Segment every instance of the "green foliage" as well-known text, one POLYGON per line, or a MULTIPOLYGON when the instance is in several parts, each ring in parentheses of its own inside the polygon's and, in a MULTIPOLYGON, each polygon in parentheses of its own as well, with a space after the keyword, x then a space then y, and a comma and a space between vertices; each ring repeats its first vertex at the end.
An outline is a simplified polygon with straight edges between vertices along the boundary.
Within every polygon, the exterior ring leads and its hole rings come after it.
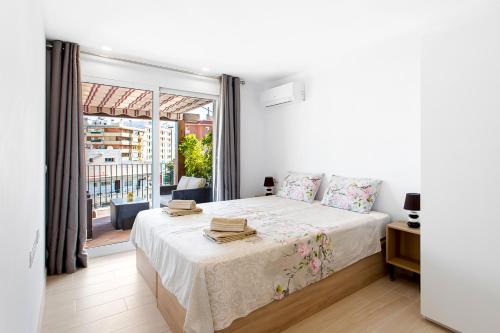
POLYGON ((174 165, 173 161, 169 161, 166 166, 168 171, 171 172, 174 170, 174 165))
POLYGON ((194 134, 190 134, 184 137, 179 146, 180 153, 184 156, 185 162, 185 175, 190 176, 204 178, 210 183, 212 178, 212 153, 213 149, 212 140, 212 133, 208 133, 199 141, 194 134))
POLYGON ((174 169, 174 165, 173 161, 169 161, 168 163, 167 161, 165 173, 163 176, 163 184, 173 184, 174 169))
POLYGON ((210 183, 211 183, 212 177, 212 172, 213 150, 213 137, 211 132, 208 132, 202 139, 202 144, 204 151, 204 158, 205 168, 206 168, 205 172, 207 175, 206 179, 210 183))

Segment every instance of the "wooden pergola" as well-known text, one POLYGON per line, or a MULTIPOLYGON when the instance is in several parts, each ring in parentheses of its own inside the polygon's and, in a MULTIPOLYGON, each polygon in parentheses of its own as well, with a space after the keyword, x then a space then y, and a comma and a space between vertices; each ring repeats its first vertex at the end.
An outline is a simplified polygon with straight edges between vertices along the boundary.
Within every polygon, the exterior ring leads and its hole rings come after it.
MULTIPOLYGON (((153 94, 151 91, 132 88, 121 87, 94 83, 82 82, 82 96, 83 114, 91 116, 100 116, 143 119, 152 119, 152 100, 153 94)), ((160 93, 160 119, 178 122, 177 142, 181 142, 185 135, 185 123, 183 118, 183 114, 214 102, 209 99, 178 95, 166 93, 160 93)), ((178 151, 175 166, 175 180, 177 181, 184 173, 184 158, 178 151)))
MULTIPOLYGON (((85 115, 105 116, 124 117, 144 119, 151 119, 152 113, 152 92, 145 90, 84 82, 82 85, 82 97, 83 111, 85 115)), ((197 108, 210 104, 213 101, 209 99, 161 93, 160 96, 160 119, 176 121, 183 119, 182 115, 197 108)))

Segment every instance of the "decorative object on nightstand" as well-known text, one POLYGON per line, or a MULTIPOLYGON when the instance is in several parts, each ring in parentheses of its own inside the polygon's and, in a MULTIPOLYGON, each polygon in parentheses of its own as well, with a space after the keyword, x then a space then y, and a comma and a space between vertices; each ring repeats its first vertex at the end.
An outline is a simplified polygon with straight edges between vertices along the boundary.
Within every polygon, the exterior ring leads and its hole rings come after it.
POLYGON ((403 221, 398 221, 388 224, 386 227, 386 261, 389 265, 389 271, 391 280, 394 280, 394 272, 396 266, 412 272, 415 274, 420 274, 420 229, 415 228, 411 228, 403 221))
POLYGON ((268 196, 272 195, 272 191, 274 186, 274 178, 272 177, 265 177, 264 186, 265 188, 266 186, 266 196, 268 196))
POLYGON ((420 227, 418 211, 420 211, 420 194, 418 193, 407 193, 406 196, 404 205, 404 209, 410 211, 409 216, 409 220, 407 223, 410 228, 418 228, 420 227))

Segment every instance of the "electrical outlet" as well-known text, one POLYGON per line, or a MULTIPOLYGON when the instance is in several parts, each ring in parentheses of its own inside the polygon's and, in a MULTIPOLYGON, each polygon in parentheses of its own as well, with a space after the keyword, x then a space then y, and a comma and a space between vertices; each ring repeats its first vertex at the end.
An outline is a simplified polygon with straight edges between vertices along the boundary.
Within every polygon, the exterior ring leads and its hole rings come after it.
POLYGON ((38 247, 39 239, 40 235, 39 230, 38 228, 36 231, 35 239, 33 243, 31 251, 29 253, 29 268, 31 268, 33 264, 36 254, 38 247))

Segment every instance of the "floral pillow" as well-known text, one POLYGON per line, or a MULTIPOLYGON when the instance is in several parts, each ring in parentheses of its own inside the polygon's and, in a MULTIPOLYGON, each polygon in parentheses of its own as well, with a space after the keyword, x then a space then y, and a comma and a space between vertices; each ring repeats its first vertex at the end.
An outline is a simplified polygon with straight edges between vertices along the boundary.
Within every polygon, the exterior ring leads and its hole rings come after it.
POLYGON ((379 186, 382 181, 365 178, 351 178, 333 175, 328 185, 328 187, 323 197, 322 204, 328 206, 363 213, 369 213, 375 201, 379 186))
POLYGON ((290 172, 285 178, 280 188, 277 193, 277 196, 290 199, 308 202, 312 203, 319 189, 321 182, 322 178, 322 174, 306 174, 296 173, 290 172))

